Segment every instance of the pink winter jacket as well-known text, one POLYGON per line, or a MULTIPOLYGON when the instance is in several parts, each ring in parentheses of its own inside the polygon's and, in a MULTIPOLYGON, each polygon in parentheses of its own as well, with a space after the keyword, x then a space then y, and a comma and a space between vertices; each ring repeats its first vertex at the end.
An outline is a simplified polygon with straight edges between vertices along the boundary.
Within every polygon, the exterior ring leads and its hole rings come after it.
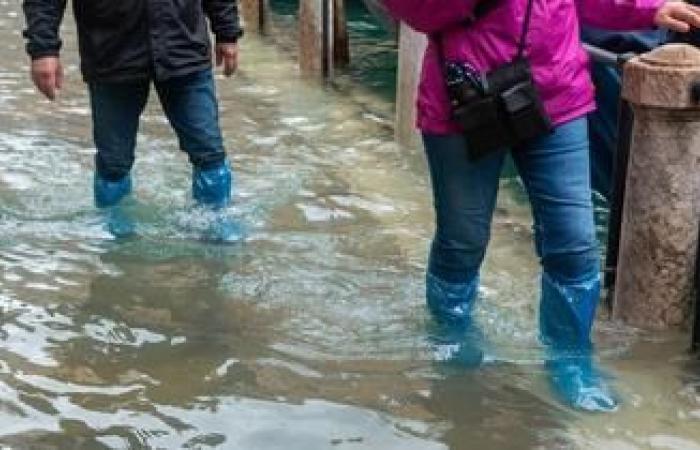
MULTIPOLYGON (((588 58, 579 41, 579 20, 590 26, 612 30, 636 30, 654 27, 653 17, 665 0, 535 0, 527 44, 527 56, 531 63, 536 84, 555 126, 580 117, 595 109, 594 92, 588 69, 588 58)), ((459 126, 451 122, 449 104, 434 41, 436 33, 441 33, 446 59, 458 61, 468 61, 479 70, 488 71, 511 60, 515 56, 528 0, 502 0, 488 14, 469 25, 463 25, 480 0, 384 0, 386 6, 393 16, 418 31, 431 35, 431 41, 425 53, 417 103, 418 107, 417 125, 423 132, 431 134, 447 134, 461 131, 459 126)))

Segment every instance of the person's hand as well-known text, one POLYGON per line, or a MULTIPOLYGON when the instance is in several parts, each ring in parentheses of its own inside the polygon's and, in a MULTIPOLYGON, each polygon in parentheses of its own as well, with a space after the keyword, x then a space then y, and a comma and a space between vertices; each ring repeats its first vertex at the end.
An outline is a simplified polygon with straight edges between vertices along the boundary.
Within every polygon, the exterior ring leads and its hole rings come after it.
POLYGON ((63 69, 59 58, 54 56, 49 56, 33 60, 31 64, 31 73, 32 79, 37 89, 49 99, 53 101, 56 97, 63 84, 63 69))
POLYGON ((223 72, 226 77, 230 77, 236 72, 238 65, 238 47, 237 43, 220 43, 216 45, 216 65, 218 67, 223 65, 223 72))
POLYGON ((683 33, 691 31, 692 28, 700 28, 700 7, 681 1, 672 0, 665 3, 657 12, 655 16, 654 21, 657 26, 666 28, 683 33))

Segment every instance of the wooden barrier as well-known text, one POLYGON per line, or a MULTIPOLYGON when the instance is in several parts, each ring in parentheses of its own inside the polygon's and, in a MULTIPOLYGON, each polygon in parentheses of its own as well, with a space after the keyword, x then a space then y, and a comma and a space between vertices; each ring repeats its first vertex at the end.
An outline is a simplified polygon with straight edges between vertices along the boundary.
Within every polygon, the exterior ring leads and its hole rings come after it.
POLYGON ((416 116, 416 94, 421 72, 423 57, 427 43, 427 38, 422 34, 414 31, 405 24, 401 24, 399 32, 399 55, 396 106, 396 122, 395 127, 396 141, 403 145, 412 146, 419 145, 420 139, 415 126, 416 116))
POLYGON ((336 69, 348 65, 350 56, 344 0, 300 0, 299 19, 299 60, 302 73, 309 76, 332 79, 336 69))
POLYGON ((333 54, 334 66, 337 68, 344 68, 348 66, 350 62, 350 45, 347 24, 346 15, 345 0, 333 0, 333 54))
POLYGON ((269 4, 267 0, 240 0, 240 8, 244 29, 248 32, 265 33, 268 23, 269 4))

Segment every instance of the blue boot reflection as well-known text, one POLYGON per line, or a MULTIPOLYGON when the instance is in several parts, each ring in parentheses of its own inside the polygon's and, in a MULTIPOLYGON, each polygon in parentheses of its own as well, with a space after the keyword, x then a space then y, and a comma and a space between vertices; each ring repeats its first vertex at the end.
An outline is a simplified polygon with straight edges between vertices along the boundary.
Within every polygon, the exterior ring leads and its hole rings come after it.
POLYGON ((192 188, 193 196, 198 205, 208 208, 215 212, 205 232, 205 239, 220 242, 235 242, 243 239, 243 229, 225 210, 231 201, 232 181, 232 175, 227 161, 217 166, 204 170, 194 169, 192 188))

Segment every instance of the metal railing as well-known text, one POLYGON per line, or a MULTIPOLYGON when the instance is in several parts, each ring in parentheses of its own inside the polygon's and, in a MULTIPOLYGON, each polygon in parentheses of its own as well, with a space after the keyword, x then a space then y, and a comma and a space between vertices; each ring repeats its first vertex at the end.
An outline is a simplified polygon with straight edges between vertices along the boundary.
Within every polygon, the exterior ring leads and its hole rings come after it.
MULTIPOLYGON (((609 203, 608 235, 604 271, 604 286, 607 292, 606 301, 608 308, 612 309, 618 259, 626 182, 628 162, 630 151, 633 116, 631 107, 624 99, 620 98, 618 113, 618 126, 616 146, 609 203)), ((634 54, 618 54, 587 44, 583 45, 592 60, 601 64, 620 69, 634 54)))

